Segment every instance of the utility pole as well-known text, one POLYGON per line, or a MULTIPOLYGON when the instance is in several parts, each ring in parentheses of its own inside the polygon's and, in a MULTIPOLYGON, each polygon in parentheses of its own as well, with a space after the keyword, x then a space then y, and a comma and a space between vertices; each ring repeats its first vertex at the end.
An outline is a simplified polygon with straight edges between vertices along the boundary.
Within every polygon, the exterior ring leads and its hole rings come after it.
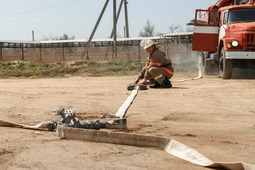
POLYGON ((32 30, 32 41, 36 40, 34 38, 34 30, 32 30))
POLYGON ((124 25, 123 29, 124 27, 124 38, 126 38, 126 30, 124 25))
POLYGON ((83 51, 81 59, 84 59, 85 53, 86 51, 87 53, 87 55, 86 60, 90 60, 89 56, 88 55, 88 49, 91 43, 91 39, 92 40, 95 33, 100 22, 102 17, 109 2, 109 0, 106 0, 105 4, 96 23, 96 25, 95 25, 93 30, 88 41, 86 42, 86 46, 85 51, 83 51))
MULTIPOLYGON (((125 12, 125 21, 126 27, 125 25, 126 31, 126 38, 129 38, 129 30, 128 15, 128 8, 127 10, 128 1, 126 0, 124 0, 125 12)), ((128 40, 127 42, 127 47, 128 59, 130 60, 131 59, 130 54, 130 50, 129 46, 130 44, 128 40)))
POLYGON ((129 28, 128 17, 128 13, 127 6, 128 2, 129 1, 125 0, 124 4, 125 6, 125 15, 126 29, 126 37, 129 38, 129 28))
MULTIPOLYGON (((125 5, 126 13, 125 11, 126 17, 126 27, 127 37, 129 37, 128 19, 127 14, 127 4, 128 4, 127 0, 121 0, 119 7, 117 17, 116 14, 116 0, 113 0, 113 29, 110 38, 113 38, 112 45, 112 49, 113 57, 114 61, 117 57, 117 23, 121 10, 123 4, 125 1, 125 5)), ((82 58, 83 60, 86 52, 87 52, 87 55, 86 60, 90 60, 88 54, 88 48, 90 45, 92 39, 97 29, 98 25, 99 24, 101 19, 108 4, 109 0, 106 0, 103 10, 102 10, 97 22, 91 34, 89 39, 86 43, 86 47, 82 54, 81 60, 82 58)), ((105 55, 105 59, 106 59, 108 52, 108 48, 107 51, 105 55)))
MULTIPOLYGON (((118 21, 120 14, 123 4, 124 0, 121 0, 118 11, 116 18, 116 23, 117 25, 118 21)), ((114 28, 113 28, 111 33, 110 38, 113 38, 114 30, 114 28)))
MULTIPOLYGON (((116 25, 118 22, 119 17, 123 4, 124 0, 121 0, 118 11, 116 21, 116 25)), ((109 51, 109 47, 108 47, 105 54, 104 59, 105 60, 107 60, 108 52, 109 51)), ((114 28, 113 28, 111 33, 110 38, 113 38, 114 30, 114 28)))
POLYGON ((116 10, 116 0, 113 0, 113 28, 114 32, 113 36, 114 34, 113 39, 113 57, 114 61, 117 57, 116 40, 117 42, 117 33, 116 35, 117 30, 116 25, 117 25, 116 10))

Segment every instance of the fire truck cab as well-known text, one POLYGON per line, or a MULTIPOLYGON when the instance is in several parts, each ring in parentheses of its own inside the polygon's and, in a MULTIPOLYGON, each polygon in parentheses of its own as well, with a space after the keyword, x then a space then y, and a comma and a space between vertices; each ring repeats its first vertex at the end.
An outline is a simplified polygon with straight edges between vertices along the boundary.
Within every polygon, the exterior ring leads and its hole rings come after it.
POLYGON ((247 4, 241 5, 234 4, 228 6, 220 7, 216 12, 211 10, 196 10, 196 14, 195 19, 193 37, 193 44, 192 49, 195 51, 200 51, 203 58, 203 66, 204 74, 212 74, 216 72, 220 73, 221 77, 224 79, 230 79, 232 76, 232 69, 236 67, 241 68, 255 68, 255 7, 253 0, 247 4))

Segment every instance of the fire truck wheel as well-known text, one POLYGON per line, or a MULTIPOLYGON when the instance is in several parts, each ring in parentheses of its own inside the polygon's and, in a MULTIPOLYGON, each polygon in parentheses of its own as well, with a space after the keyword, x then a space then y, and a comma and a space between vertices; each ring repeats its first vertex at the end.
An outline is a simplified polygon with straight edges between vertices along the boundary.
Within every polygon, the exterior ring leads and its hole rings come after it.
POLYGON ((232 60, 230 59, 225 59, 224 57, 223 62, 223 72, 222 76, 223 74, 222 78, 225 79, 230 79, 232 76, 232 60))
POLYGON ((221 51, 220 60, 221 62, 222 60, 222 65, 221 69, 222 73, 222 79, 230 79, 232 76, 232 60, 230 59, 226 59, 225 57, 224 46, 221 51))

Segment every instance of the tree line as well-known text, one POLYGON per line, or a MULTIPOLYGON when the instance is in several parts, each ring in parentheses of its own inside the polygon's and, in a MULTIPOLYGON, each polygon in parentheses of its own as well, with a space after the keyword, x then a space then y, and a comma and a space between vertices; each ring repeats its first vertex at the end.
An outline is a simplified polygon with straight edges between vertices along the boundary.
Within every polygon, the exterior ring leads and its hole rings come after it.
MULTIPOLYGON (((147 20, 145 25, 141 31, 140 30, 139 37, 151 37, 156 36, 161 34, 158 31, 156 34, 155 30, 156 26, 152 24, 150 20, 147 20)), ((55 36, 43 37, 43 40, 47 41, 48 40, 71 40, 75 39, 75 36, 73 35, 64 34, 63 36, 55 36)), ((177 25, 174 23, 173 23, 169 26, 168 27, 168 33, 173 33, 184 32, 184 31, 182 28, 181 25, 177 25)), ((187 32, 192 32, 193 30, 193 28, 187 27, 185 31, 187 32)), ((119 34, 116 36, 121 37, 119 34)))
MULTIPOLYGON (((142 37, 150 37, 155 36, 160 34, 161 33, 156 33, 155 30, 155 25, 153 25, 148 19, 145 25, 141 31, 140 30, 139 36, 142 37)), ((173 33, 184 32, 184 31, 181 26, 182 25, 177 25, 174 23, 172 23, 168 28, 168 33, 173 33)), ((193 30, 193 28, 188 27, 186 30, 186 32, 192 32, 193 30)))

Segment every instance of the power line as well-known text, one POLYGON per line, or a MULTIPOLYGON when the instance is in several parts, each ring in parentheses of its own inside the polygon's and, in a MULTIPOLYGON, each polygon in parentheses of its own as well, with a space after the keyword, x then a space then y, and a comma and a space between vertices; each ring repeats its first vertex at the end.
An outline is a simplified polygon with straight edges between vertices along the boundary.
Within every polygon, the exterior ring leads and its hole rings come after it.
POLYGON ((78 0, 73 0, 66 2, 50 6, 48 6, 36 9, 26 11, 22 11, 8 14, 4 15, 1 15, 1 18, 11 16, 17 15, 30 13, 38 11, 47 9, 52 8, 53 8, 64 5, 77 1, 80 1, 78 0))
POLYGON ((66 12, 52 15, 42 16, 44 17, 29 18, 23 19, 13 20, 5 21, 1 21, 1 23, 10 23, 17 22, 32 21, 36 21, 48 18, 51 18, 61 16, 70 15, 70 13, 74 14, 82 12, 84 12, 84 10, 74 10, 76 11, 72 11, 68 13, 66 12))

